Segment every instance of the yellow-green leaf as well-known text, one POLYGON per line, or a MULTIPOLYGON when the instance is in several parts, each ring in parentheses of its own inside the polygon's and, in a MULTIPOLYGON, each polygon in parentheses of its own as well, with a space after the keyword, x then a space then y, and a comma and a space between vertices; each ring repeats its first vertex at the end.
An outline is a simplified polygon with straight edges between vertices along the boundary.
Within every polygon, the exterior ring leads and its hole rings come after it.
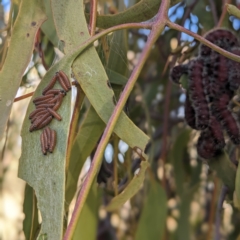
POLYGON ((127 186, 120 194, 113 198, 109 204, 106 208, 107 211, 113 211, 117 209, 122 206, 125 202, 136 194, 141 187, 143 183, 145 176, 145 172, 149 165, 150 164, 146 161, 142 161, 140 167, 140 171, 135 175, 131 181, 127 186))
POLYGON ((240 18, 240 10, 235 6, 231 4, 226 4, 227 6, 227 10, 229 13, 229 14, 234 16, 238 18, 240 18))

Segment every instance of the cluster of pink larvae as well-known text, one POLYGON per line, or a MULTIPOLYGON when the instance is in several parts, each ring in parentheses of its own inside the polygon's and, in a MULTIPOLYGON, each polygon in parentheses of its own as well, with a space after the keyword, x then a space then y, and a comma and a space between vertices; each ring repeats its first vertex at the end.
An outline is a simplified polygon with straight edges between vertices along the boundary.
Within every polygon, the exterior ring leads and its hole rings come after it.
MULTIPOLYGON (((31 113, 30 112, 29 118, 32 124, 29 129, 30 132, 41 129, 47 126, 51 122, 54 117, 59 121, 63 119, 57 112, 61 105, 64 97, 69 90, 71 90, 71 84, 67 76, 63 71, 58 71, 51 80, 49 84, 45 87, 42 93, 42 96, 37 97, 32 101, 35 105, 36 109, 31 113), (57 82, 57 80, 63 89, 52 89, 57 82)), ((55 147, 56 143, 56 131, 51 129, 48 127, 43 130, 43 132, 40 137, 41 147, 43 153, 45 156, 48 152, 52 153, 55 147)))

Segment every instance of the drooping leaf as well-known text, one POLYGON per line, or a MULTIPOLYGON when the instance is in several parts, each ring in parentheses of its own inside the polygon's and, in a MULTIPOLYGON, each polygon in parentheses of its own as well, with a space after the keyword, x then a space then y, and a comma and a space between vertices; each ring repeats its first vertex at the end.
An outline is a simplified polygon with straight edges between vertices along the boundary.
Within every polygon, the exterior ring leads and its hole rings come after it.
POLYGON ((124 85, 126 84, 128 79, 122 75, 110 69, 106 68, 106 72, 107 74, 111 84, 124 85))
POLYGON ((69 205, 76 191, 77 183, 81 169, 87 157, 89 156, 96 145, 104 129, 105 125, 92 107, 90 107, 80 127, 72 148, 67 176, 66 183, 66 195, 65 193, 66 204, 69 205))
POLYGON ((25 215, 25 217, 23 223, 23 228, 24 234, 26 239, 35 239, 35 238, 37 235, 37 233, 40 229, 40 225, 38 221, 38 217, 37 200, 33 189, 27 184, 26 184, 24 196, 23 211, 23 212, 25 215))
MULTIPOLYGON (((105 29, 114 26, 121 24, 127 23, 138 22, 142 22, 151 19, 157 12, 160 6, 161 0, 141 0, 136 4, 124 11, 117 14, 112 15, 108 15, 98 16, 97 19, 97 27, 105 29)), ((171 7, 181 1, 179 0, 172 0, 171 3, 171 7)), ((86 15, 87 19, 89 19, 89 15, 87 13, 86 15)))
MULTIPOLYGON (((107 67, 113 71, 118 73, 124 76, 128 76, 129 72, 128 67, 128 61, 127 57, 128 45, 127 30, 119 30, 121 31, 114 32, 111 37, 110 43, 110 52, 108 61, 108 65, 107 67)), ((123 0, 119 1, 119 3, 118 10, 121 11, 125 9, 125 5, 123 0)))
MULTIPOLYGON (((75 61, 73 65, 73 71, 75 76, 92 105, 102 120, 107 123, 112 113, 115 106, 113 98, 114 96, 113 90, 108 85, 108 78, 94 47, 90 47, 81 54, 75 61)), ((66 8, 58 1, 52 0, 53 11, 57 32, 59 37, 65 44, 64 50, 66 53, 72 50, 79 42, 83 42, 89 38, 88 28, 85 21, 83 8, 83 4, 76 4, 74 0, 68 1, 68 7, 66 8), (71 16, 66 20, 60 16, 71 16)), ((133 148, 137 146, 144 151, 149 139, 140 129, 135 126, 124 112, 120 116, 114 131, 119 137, 131 147, 133 148)))
POLYGON ((44 0, 43 3, 44 3, 45 11, 45 12, 47 16, 47 20, 41 27, 41 29, 48 38, 52 43, 55 47, 58 47, 60 43, 59 38, 58 38, 54 24, 51 8, 51 4, 50 1, 46 0, 44 0))
POLYGON ((111 200, 111 202, 107 205, 106 210, 109 211, 113 211, 117 209, 122 206, 125 202, 136 194, 142 185, 145 177, 145 172, 149 165, 150 164, 146 161, 142 161, 140 167, 140 171, 135 175, 131 181, 124 190, 123 192, 122 192, 111 200))
MULTIPOLYGON (((45 156, 41 151, 40 138, 41 130, 29 132, 30 122, 28 118, 30 112, 34 110, 34 106, 30 102, 23 125, 22 132, 22 153, 19 164, 19 177, 25 180, 35 191, 38 202, 38 207, 41 213, 42 219, 42 225, 40 234, 46 234, 48 239, 61 239, 63 231, 62 226, 64 215, 64 208, 65 170, 65 162, 67 146, 68 132, 70 121, 71 92, 64 97, 63 102, 58 112, 62 117, 63 121, 58 121, 54 118, 49 125, 49 127, 57 132, 57 143, 53 153, 45 156)), ((42 80, 34 94, 33 98, 40 96, 43 89, 48 83, 50 80, 50 76, 53 77, 56 71, 60 70, 60 69, 69 74, 67 69, 61 67, 48 72, 42 80)), ((54 88, 61 88, 61 86, 57 83, 54 88)))
POLYGON ((39 28, 46 18, 42 4, 42 1, 38 0, 34 1, 28 0, 23 0, 20 8, 18 16, 14 25, 9 45, 7 56, 5 60, 4 65, 0 72, 0 110, 1 114, 0 125, 0 139, 2 138, 12 105, 19 86, 24 72, 31 58, 34 46, 35 36, 39 28), (16 56, 21 56, 21 61, 20 59, 16 56))
POLYGON ((194 194, 198 188, 198 184, 193 187, 187 190, 182 196, 180 207, 179 212, 180 210, 180 217, 178 221, 178 225, 177 229, 175 233, 175 240, 181 240, 183 239, 188 240, 192 239, 190 237, 190 232, 191 228, 189 219, 190 213, 190 209, 191 203, 193 199, 194 194))
POLYGON ((146 199, 140 218, 136 232, 135 239, 134 237, 135 240, 158 239, 162 239, 164 233, 165 225, 167 214, 167 199, 166 194, 162 187, 161 187, 159 183, 155 182, 150 182, 150 188, 148 193, 147 194, 146 199))
POLYGON ((192 130, 186 129, 185 128, 177 137, 177 138, 174 143, 173 147, 171 151, 171 157, 174 169, 174 173, 177 190, 177 193, 181 196, 183 192, 183 184, 185 175, 184 166, 183 168, 184 161, 183 163, 184 154, 186 150, 190 135, 191 131, 192 130))

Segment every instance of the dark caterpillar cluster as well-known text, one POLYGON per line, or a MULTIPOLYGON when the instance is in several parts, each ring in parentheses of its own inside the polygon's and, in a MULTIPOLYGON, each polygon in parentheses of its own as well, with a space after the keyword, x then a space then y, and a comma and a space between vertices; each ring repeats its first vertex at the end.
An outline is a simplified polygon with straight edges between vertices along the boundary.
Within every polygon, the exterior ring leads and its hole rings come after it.
MULTIPOLYGON (((199 55, 187 64, 175 66, 170 73, 170 77, 173 82, 180 84, 180 77, 184 74, 188 74, 188 87, 185 104, 185 120, 191 128, 202 131, 198 140, 197 147, 198 154, 202 157, 206 159, 212 158, 219 154, 225 145, 223 131, 226 131, 231 141, 236 145, 240 145, 240 127, 234 115, 229 108, 229 104, 234 95, 234 92, 240 87, 240 63, 231 60, 221 55, 205 45, 201 45, 199 51, 199 55)), ((205 38, 216 45, 235 54, 240 56, 240 44, 236 36, 231 31, 224 29, 217 29, 208 33, 205 38)))
MULTIPOLYGON (((32 124, 29 129, 30 132, 41 129, 48 125, 52 120, 54 118, 61 122, 62 118, 57 112, 61 105, 64 97, 69 90, 71 90, 71 84, 67 76, 63 71, 58 71, 55 75, 51 80, 49 84, 45 87, 42 93, 42 96, 37 97, 32 101, 35 105, 36 109, 31 113, 30 112, 29 118, 32 124), (54 85, 58 81, 63 89, 53 89, 54 85)), ((40 137, 41 142, 41 146, 43 154, 46 155, 47 151, 52 153, 56 144, 56 132, 48 127, 43 130, 43 132, 40 137)))

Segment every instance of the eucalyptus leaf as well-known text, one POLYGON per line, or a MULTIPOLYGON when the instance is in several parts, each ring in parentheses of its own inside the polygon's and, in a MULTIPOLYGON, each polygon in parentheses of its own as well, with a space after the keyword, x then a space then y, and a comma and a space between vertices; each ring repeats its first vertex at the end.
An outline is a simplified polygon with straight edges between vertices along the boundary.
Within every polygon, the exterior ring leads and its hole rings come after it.
POLYGON ((123 191, 118 195, 112 199, 110 203, 106 206, 106 210, 108 211, 112 211, 116 210, 123 205, 126 201, 132 197, 138 192, 142 185, 145 178, 145 172, 149 165, 150 164, 146 161, 142 161, 141 163, 139 172, 135 175, 131 181, 123 191))
POLYGON ((23 211, 23 212, 25 215, 25 217, 23 223, 23 228, 24 234, 26 239, 34 239, 37 235, 37 233, 40 229, 40 225, 38 221, 38 217, 37 200, 33 189, 27 184, 26 184, 24 196, 23 211))
POLYGON ((178 222, 178 226, 175 235, 175 240, 180 240, 184 239, 185 240, 189 240, 191 239, 190 234, 191 228, 189 219, 190 215, 190 209, 191 203, 193 199, 194 194, 197 190, 198 188, 198 184, 195 185, 195 186, 189 189, 183 194, 180 205, 180 210, 179 208, 180 213, 180 217, 178 222))
POLYGON ((185 129, 178 135, 174 143, 171 153, 171 157, 173 165, 174 171, 175 180, 177 189, 177 193, 181 196, 184 190, 183 188, 183 184, 185 175, 185 173, 183 165, 184 164, 183 161, 184 153, 186 152, 187 144, 188 144, 191 131, 192 130, 186 129, 185 129))
POLYGON ((46 16, 43 8, 42 1, 38 0, 33 1, 29 0, 23 0, 21 4, 19 12, 13 28, 8 50, 7 56, 4 63, 3 67, 0 72, 0 110, 1 114, 0 125, 0 141, 3 136, 6 124, 13 104, 14 98, 20 85, 23 74, 28 65, 31 58, 34 46, 35 37, 38 30, 42 23, 46 20, 46 16), (20 59, 16 56, 21 56, 21 61, 20 59))
MULTIPOLYGON (((108 77, 94 47, 90 47, 83 52, 74 62, 73 66, 73 70, 76 79, 77 79, 90 102, 102 120, 107 123, 115 107, 113 90, 108 85, 108 77)), ((86 41, 89 37, 87 25, 85 21, 83 8, 83 4, 76 4, 74 0, 68 1, 68 7, 63 7, 64 3, 56 0, 52 0, 53 12, 58 36, 65 44, 64 50, 66 54, 73 49, 78 43, 86 41), (69 16, 67 20, 60 16, 69 16)), ((114 131, 119 137, 131 147, 133 148, 137 146, 144 151, 149 139, 141 130, 134 125, 132 121, 128 118, 123 111, 120 116, 114 131)))
POLYGON ((122 75, 117 72, 114 71, 110 69, 106 68, 106 72, 110 81, 111 84, 124 85, 126 84, 128 79, 122 75))
POLYGON ((144 240, 149 239, 153 240, 162 239, 162 238, 164 234, 166 218, 167 218, 167 198, 166 194, 164 190, 159 183, 154 181, 153 183, 151 180, 150 185, 151 183, 150 188, 148 193, 146 199, 140 218, 136 232, 135 238, 133 239, 138 240, 144 240))
MULTIPOLYGON (((113 15, 106 15, 98 16, 97 19, 97 27, 105 29, 114 26, 121 24, 127 23, 140 22, 146 21, 152 18, 156 15, 158 11, 160 6, 161 0, 141 0, 136 4, 124 11, 113 15)), ((179 0, 172 0, 171 3, 171 7, 181 1, 179 0)), ((86 17, 89 21, 89 14, 86 14, 86 17)))
POLYGON ((99 117, 93 108, 94 107, 90 107, 80 127, 77 135, 74 141, 70 157, 69 167, 68 169, 66 183, 66 192, 65 197, 67 206, 69 205, 76 191, 78 179, 83 165, 86 159, 91 153, 96 145, 101 135, 104 130, 105 125, 99 117))
POLYGON ((60 42, 58 37, 56 31, 53 19, 51 8, 51 4, 49 0, 44 0, 43 3, 44 3, 45 11, 47 16, 47 20, 41 27, 41 29, 48 38, 52 43, 55 47, 59 47, 60 42))
POLYGON ((231 4, 226 4, 227 8, 227 10, 229 13, 229 14, 234 16, 240 19, 240 10, 235 6, 231 4))

